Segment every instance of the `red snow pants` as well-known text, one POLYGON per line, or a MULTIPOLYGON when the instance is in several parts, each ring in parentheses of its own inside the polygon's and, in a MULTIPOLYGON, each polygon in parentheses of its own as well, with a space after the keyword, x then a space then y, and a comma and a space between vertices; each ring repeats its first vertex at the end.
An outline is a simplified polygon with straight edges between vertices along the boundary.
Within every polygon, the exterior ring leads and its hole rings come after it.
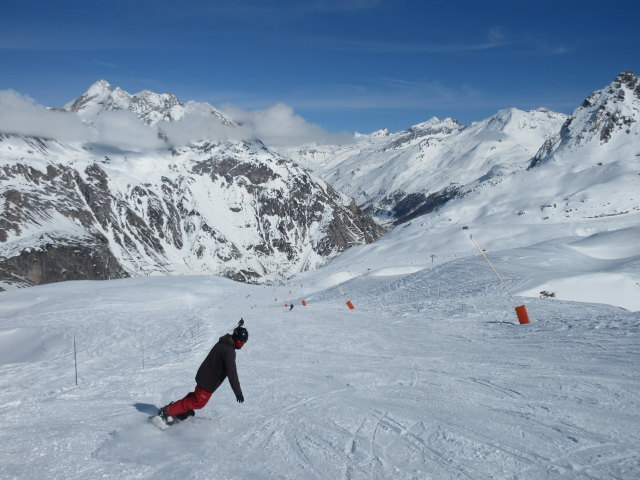
POLYGON ((204 390, 198 386, 196 386, 194 391, 187 394, 184 398, 173 403, 167 406, 166 410, 168 414, 174 417, 193 409, 194 410, 203 408, 208 402, 213 393, 204 390))

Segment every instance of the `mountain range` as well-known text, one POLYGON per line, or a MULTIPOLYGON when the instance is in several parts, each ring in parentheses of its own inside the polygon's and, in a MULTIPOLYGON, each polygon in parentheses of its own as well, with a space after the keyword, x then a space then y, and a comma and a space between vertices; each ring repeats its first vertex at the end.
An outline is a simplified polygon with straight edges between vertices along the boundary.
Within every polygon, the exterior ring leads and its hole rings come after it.
MULTIPOLYGON (((283 153, 312 170, 336 188, 355 198, 360 206, 383 224, 397 225, 438 209, 451 200, 486 190, 512 176, 533 181, 537 175, 526 172, 547 163, 560 164, 571 170, 583 166, 619 165, 633 169, 639 155, 640 88, 637 75, 625 71, 606 87, 593 93, 570 116, 543 109, 524 111, 513 108, 502 110, 487 119, 465 126, 453 119, 432 119, 402 132, 392 133, 382 130, 369 135, 357 135, 353 145, 307 145, 300 148, 290 148, 283 153)), ((606 169, 583 176, 578 174, 571 182, 582 180, 581 188, 592 189, 610 182, 608 175, 599 175, 606 169)), ((509 199, 515 199, 519 194, 519 190, 509 191, 509 199)), ((480 205, 487 203, 479 198, 480 205)))
POLYGON ((633 72, 624 72, 606 87, 593 93, 570 116, 543 109, 528 111, 505 109, 485 120, 466 126, 453 119, 432 119, 395 134, 384 129, 370 134, 355 134, 351 143, 271 146, 258 139, 215 135, 218 127, 234 133, 244 125, 206 103, 184 102, 172 95, 145 91, 132 95, 101 80, 56 113, 79 118, 93 136, 87 141, 69 141, 10 130, 0 131, 0 187, 4 205, 0 221, 0 276, 4 288, 73 279, 97 279, 156 274, 209 273, 247 282, 273 281, 316 267, 353 246, 374 242, 389 228, 409 225, 415 218, 435 230, 450 222, 484 225, 528 222, 545 226, 617 216, 638 218, 640 182, 640 82, 633 72), (105 141, 106 123, 131 126, 149 137, 146 148, 105 141), (178 142, 195 122, 209 122, 211 135, 178 142))
MULTIPOLYGON (((360 211, 354 201, 273 151, 256 139, 245 141, 195 140, 184 146, 166 145, 162 148, 127 149, 100 142, 63 142, 55 139, 20 135, 11 132, 0 134, 0 176, 4 207, 0 223, 0 273, 5 286, 38 284, 70 279, 100 279, 159 274, 208 273, 248 282, 273 280, 315 267, 349 247, 376 240, 385 230, 360 211)), ((178 121, 187 113, 208 116, 228 126, 235 125, 211 106, 189 102, 184 104, 170 94, 157 95, 147 91, 133 96, 101 80, 63 110, 69 115, 79 116, 88 129, 100 134, 101 121, 111 112, 133 112, 145 126, 178 121)))
POLYGON ((196 112, 216 118, 226 125, 236 125, 221 112, 209 104, 192 101, 184 103, 171 93, 158 94, 147 90, 132 95, 118 87, 114 88, 105 80, 100 80, 94 84, 82 95, 73 101, 66 104, 62 110, 77 113, 84 121, 90 121, 105 111, 112 111, 127 110, 133 112, 145 125, 155 125, 162 121, 171 122, 181 120, 188 114, 196 112))

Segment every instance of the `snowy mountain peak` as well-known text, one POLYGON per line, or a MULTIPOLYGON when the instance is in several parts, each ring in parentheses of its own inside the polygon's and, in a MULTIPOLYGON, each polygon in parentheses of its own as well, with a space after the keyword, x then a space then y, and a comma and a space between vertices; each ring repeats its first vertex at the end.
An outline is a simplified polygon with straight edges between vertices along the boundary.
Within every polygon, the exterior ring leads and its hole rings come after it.
POLYGON ((545 108, 525 111, 517 108, 509 108, 500 110, 495 114, 482 122, 478 122, 473 125, 479 125, 488 130, 509 135, 516 135, 526 131, 533 131, 543 127, 544 125, 562 123, 568 118, 567 115, 551 111, 545 108))
POLYGON ((604 154, 605 150, 597 147, 609 144, 614 148, 622 148, 640 135, 640 82, 639 77, 629 70, 617 76, 615 80, 603 89, 595 91, 585 99, 581 106, 576 109, 555 138, 547 141, 532 160, 530 168, 537 166, 550 160, 566 156, 573 152, 586 148, 600 154, 606 163, 610 163, 604 154))
POLYGON ((78 113, 92 112, 98 109, 97 105, 101 105, 110 98, 113 92, 113 87, 105 80, 99 80, 90 86, 88 90, 82 95, 72 102, 70 102, 64 106, 64 109, 78 113))
POLYGON ((508 123, 514 119, 522 111, 516 108, 508 108, 506 109, 501 109, 495 114, 489 118, 489 125, 503 125, 508 123))
POLYGON ((632 72, 628 71, 622 73, 608 86, 591 94, 585 101, 574 113, 570 123, 566 125, 566 129, 572 133, 582 143, 588 142, 596 138, 603 144, 609 142, 616 135, 632 134, 632 130, 638 134, 638 122, 640 118, 640 92, 639 77, 632 72))
POLYGON ((363 140, 370 139, 383 139, 389 137, 403 137, 412 136, 414 139, 417 135, 444 133, 450 133, 464 128, 464 125, 458 121, 449 117, 442 120, 436 117, 433 117, 428 120, 414 125, 405 130, 391 134, 387 128, 380 129, 368 134, 364 134, 357 132, 354 134, 354 138, 363 140))
POLYGON ((94 95, 98 95, 107 94, 113 90, 113 87, 105 80, 103 79, 98 81, 91 85, 86 94, 94 95))
MULTIPOLYGON (((435 125, 441 124, 441 120, 437 117, 432 117, 428 120, 412 126, 410 129, 419 129, 430 128, 435 125)), ((448 120, 452 120, 450 119, 445 119, 445 121, 448 120)))
POLYGON ((499 111, 494 116, 466 127, 454 118, 439 119, 435 117, 402 131, 382 137, 362 136, 352 146, 317 148, 310 150, 301 149, 288 153, 296 160, 319 174, 331 184, 359 201, 366 211, 374 213, 382 223, 400 223, 435 210, 450 200, 476 187, 478 183, 490 182, 495 183, 508 174, 525 168, 532 157, 545 140, 558 132, 568 116, 544 109, 525 111, 514 108, 499 111))
POLYGON ((637 114, 637 108, 640 103, 640 90, 639 77, 630 71, 626 71, 617 76, 616 79, 603 89, 592 93, 574 113, 574 117, 579 115, 584 112, 591 114, 595 107, 601 112, 598 119, 607 119, 616 114, 632 113, 634 110, 637 114))
POLYGON ((619 88, 623 87, 629 90, 633 90, 636 96, 640 96, 640 87, 639 76, 635 75, 633 71, 625 71, 618 75, 613 83, 613 85, 619 88))
POLYGON ((136 114, 141 121, 148 125, 154 125, 161 121, 173 122, 182 119, 187 113, 194 112, 218 118, 222 123, 228 126, 236 125, 220 112, 207 103, 201 103, 190 101, 185 104, 174 95, 170 93, 159 94, 147 89, 132 95, 119 87, 114 88, 106 80, 100 80, 92 85, 83 95, 65 105, 64 110, 75 112, 86 122, 90 122, 104 111, 128 110, 136 114))
POLYGON ((427 135, 448 135, 463 129, 464 125, 457 120, 449 117, 442 120, 436 117, 433 117, 427 121, 412 126, 406 131, 412 134, 419 134, 420 136, 427 135))
POLYGON ((355 132, 353 136, 356 139, 379 138, 381 138, 389 136, 389 131, 387 128, 383 128, 368 134, 364 134, 359 132, 355 132))
POLYGON ((195 142, 182 148, 140 152, 120 151, 95 145, 85 148, 57 141, 0 134, 0 198, 7 207, 0 220, 0 287, 46 283, 63 280, 116 278, 161 273, 213 274, 248 282, 271 280, 316 267, 349 247, 374 241, 385 231, 358 208, 354 201, 270 150, 261 142, 195 142))
POLYGON ((178 104, 182 104, 174 94, 168 93, 159 94, 149 90, 144 90, 130 97, 133 99, 131 100, 140 102, 144 101, 154 106, 159 107, 173 106, 178 104))

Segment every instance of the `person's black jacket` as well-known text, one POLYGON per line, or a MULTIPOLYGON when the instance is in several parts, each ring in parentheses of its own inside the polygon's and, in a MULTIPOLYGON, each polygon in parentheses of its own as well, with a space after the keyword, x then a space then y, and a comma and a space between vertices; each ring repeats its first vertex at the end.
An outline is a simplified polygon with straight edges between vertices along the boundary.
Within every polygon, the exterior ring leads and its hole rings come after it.
POLYGON ((198 386, 207 391, 213 393, 222 383, 227 377, 236 397, 242 396, 242 392, 239 381, 235 362, 236 356, 236 350, 231 334, 227 334, 219 338, 218 342, 212 349, 201 365, 195 377, 198 386))

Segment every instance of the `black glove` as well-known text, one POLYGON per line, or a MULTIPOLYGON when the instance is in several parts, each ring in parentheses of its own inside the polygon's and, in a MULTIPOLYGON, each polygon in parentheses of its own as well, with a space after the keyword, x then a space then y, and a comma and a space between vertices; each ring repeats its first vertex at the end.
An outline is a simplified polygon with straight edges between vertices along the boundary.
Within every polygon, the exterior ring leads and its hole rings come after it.
POLYGON ((236 398, 238 403, 242 403, 244 402, 244 398, 242 394, 238 395, 236 395, 236 398))

